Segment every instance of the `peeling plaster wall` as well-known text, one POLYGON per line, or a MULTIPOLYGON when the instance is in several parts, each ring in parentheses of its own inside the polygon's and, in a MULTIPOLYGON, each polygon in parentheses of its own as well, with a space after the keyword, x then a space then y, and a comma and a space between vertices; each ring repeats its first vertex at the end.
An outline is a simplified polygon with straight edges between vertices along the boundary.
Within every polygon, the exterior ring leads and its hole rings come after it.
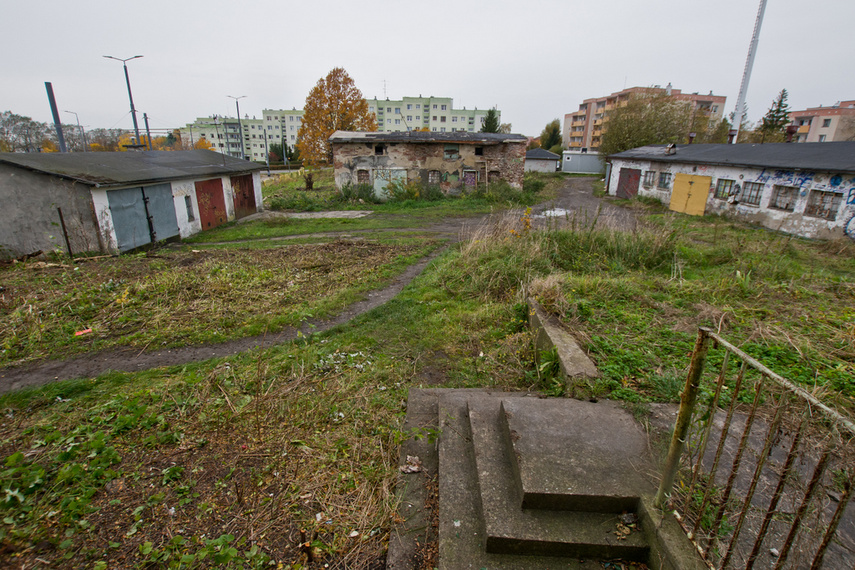
POLYGON ((75 254, 86 251, 103 251, 102 245, 95 219, 95 212, 89 186, 49 175, 33 172, 26 169, 4 164, 0 166, 0 229, 0 259, 18 257, 40 250, 47 252, 56 250, 67 253, 57 207, 61 208, 72 249, 75 254))
POLYGON ((440 173, 440 186, 444 192, 452 192, 464 186, 464 171, 477 171, 477 182, 482 183, 488 177, 491 182, 496 174, 516 189, 522 189, 526 146, 524 142, 496 144, 458 143, 459 157, 454 159, 445 159, 445 143, 359 143, 333 143, 335 181, 339 189, 348 184, 357 185, 358 170, 367 170, 369 174, 369 183, 373 184, 375 169, 406 169, 408 181, 419 181, 426 186, 429 182, 429 173, 434 170, 440 173), (383 155, 375 155, 375 146, 384 146, 383 155), (475 147, 483 148, 483 156, 475 155, 475 147))
POLYGON ((670 203, 671 189, 660 189, 656 187, 660 172, 672 173, 671 187, 676 173, 712 177, 706 204, 706 213, 725 215, 754 224, 804 237, 830 239, 848 235, 855 240, 855 173, 755 168, 727 166, 683 164, 633 160, 613 159, 613 166, 607 188, 610 195, 615 195, 621 168, 632 168, 641 170, 641 182, 639 186, 639 195, 656 198, 666 205, 670 203), (720 178, 734 181, 741 188, 746 181, 764 184, 759 206, 739 202, 732 203, 714 196, 716 186, 720 178), (811 190, 839 193, 842 198, 835 220, 830 220, 804 214, 811 190), (798 195, 792 212, 769 207, 775 185, 798 187, 798 195), (656 182, 653 187, 645 187, 643 183, 644 173, 651 170, 656 172, 656 182))
POLYGON ((176 218, 179 229, 179 237, 185 238, 193 235, 203 230, 202 229, 194 181, 181 180, 172 183, 172 191, 176 218), (187 209, 186 196, 190 196, 192 211, 190 213, 194 219, 191 221, 187 209))

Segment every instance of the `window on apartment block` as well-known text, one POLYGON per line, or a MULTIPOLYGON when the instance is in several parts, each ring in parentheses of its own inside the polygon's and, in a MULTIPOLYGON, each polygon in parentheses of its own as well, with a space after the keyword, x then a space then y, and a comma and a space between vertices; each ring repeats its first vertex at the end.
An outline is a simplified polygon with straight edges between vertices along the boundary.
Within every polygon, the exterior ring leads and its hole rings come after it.
POLYGON ((718 179, 716 186, 715 191, 714 197, 718 199, 725 200, 730 196, 733 189, 734 180, 724 179, 718 179))
POLYGON ((401 124, 401 120, 399 119, 395 119, 395 123, 396 125, 400 125, 401 124))
POLYGON ((433 109, 437 109, 437 104, 433 104, 433 109))
POLYGON ((483 153, 484 149, 483 147, 475 147, 474 152, 475 155, 478 156, 483 156, 484 152, 483 153))
POLYGON ((406 105, 407 110, 412 110, 412 104, 407 104, 407 107, 406 105))
POLYGON ((437 116, 433 116, 432 119, 433 121, 437 121, 437 116))
POLYGON ((416 110, 420 110, 421 106, 420 104, 416 104, 415 107, 416 110))
POLYGON ((831 123, 831 119, 829 118, 823 120, 822 127, 830 127, 831 123))
POLYGON ((826 142, 826 135, 819 135, 818 143, 819 142, 826 142))
POLYGON ((408 115, 406 120, 408 121, 412 121, 413 119, 414 118, 410 115, 408 115))
POLYGON ((759 205, 763 189, 765 184, 752 182, 745 182, 743 186, 741 201, 743 203, 754 205, 759 205))
POLYGON ((440 132, 446 132, 446 128, 445 127, 441 127, 440 130, 440 132))
POLYGON ((838 193, 816 190, 811 190, 805 210, 805 215, 823 218, 829 220, 835 220, 841 203, 843 200, 843 195, 838 193))
POLYGON ((441 116, 440 118, 440 122, 444 123, 447 122, 447 117, 445 116, 441 116))
POLYGON ((391 124, 392 119, 391 121, 391 119, 387 119, 387 124, 391 124))
POLYGON ((447 105, 443 104, 442 106, 441 104, 441 110, 445 111, 446 109, 447 111, 447 105))
POLYGON ((374 148, 374 154, 378 156, 380 156, 384 154, 384 146, 382 145, 376 145, 374 148))
POLYGON ((391 112, 392 110, 392 108, 391 107, 387 107, 386 110, 387 112, 391 112))
POLYGON ((656 171, 646 171, 644 174, 643 185, 646 187, 651 187, 655 184, 656 176, 656 171))
POLYGON ((369 171, 365 169, 361 169, 357 171, 357 184, 370 184, 369 171))
POLYGON ((798 194, 798 189, 795 187, 776 185, 775 184, 769 206, 771 208, 787 211, 793 211, 798 194))
POLYGON ((669 188, 670 183, 671 179, 671 173, 661 172, 659 175, 658 184, 658 188, 662 188, 665 189, 669 188))
POLYGON ((444 146, 444 159, 449 160, 454 160, 459 159, 459 145, 455 144, 449 144, 444 146))
POLYGON ((400 108, 395 108, 395 114, 400 114, 400 108))

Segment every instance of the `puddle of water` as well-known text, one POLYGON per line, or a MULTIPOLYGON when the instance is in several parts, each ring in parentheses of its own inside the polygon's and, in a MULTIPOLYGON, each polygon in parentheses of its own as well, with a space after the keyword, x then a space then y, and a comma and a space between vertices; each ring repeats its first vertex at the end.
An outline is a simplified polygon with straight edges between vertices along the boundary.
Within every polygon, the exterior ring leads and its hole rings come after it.
POLYGON ((546 210, 537 215, 537 217, 564 217, 572 215, 574 212, 571 210, 567 210, 559 208, 554 208, 556 209, 546 210))

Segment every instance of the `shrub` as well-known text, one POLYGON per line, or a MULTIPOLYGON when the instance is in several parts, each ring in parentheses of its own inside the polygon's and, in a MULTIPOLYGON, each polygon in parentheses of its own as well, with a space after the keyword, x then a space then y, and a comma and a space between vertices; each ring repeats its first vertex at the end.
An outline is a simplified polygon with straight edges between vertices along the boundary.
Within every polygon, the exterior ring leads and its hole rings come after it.
POLYGON ((375 195, 373 187, 369 184, 359 184, 355 186, 349 183, 342 187, 340 194, 338 194, 337 199, 338 201, 346 203, 357 203, 361 201, 367 203, 379 203, 380 201, 375 195))

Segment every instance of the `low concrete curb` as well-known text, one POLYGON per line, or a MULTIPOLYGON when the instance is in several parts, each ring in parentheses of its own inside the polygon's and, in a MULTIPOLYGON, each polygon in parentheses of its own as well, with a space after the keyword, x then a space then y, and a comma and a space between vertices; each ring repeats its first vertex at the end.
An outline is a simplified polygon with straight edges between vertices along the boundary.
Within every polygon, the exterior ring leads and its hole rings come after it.
POLYGON ((600 374, 596 366, 579 345, 573 336, 562 326, 557 317, 547 314, 538 301, 530 297, 526 300, 529 307, 529 326, 535 333, 535 346, 538 351, 550 350, 555 349, 557 352, 560 369, 567 379, 569 388, 581 381, 599 377, 600 374))

